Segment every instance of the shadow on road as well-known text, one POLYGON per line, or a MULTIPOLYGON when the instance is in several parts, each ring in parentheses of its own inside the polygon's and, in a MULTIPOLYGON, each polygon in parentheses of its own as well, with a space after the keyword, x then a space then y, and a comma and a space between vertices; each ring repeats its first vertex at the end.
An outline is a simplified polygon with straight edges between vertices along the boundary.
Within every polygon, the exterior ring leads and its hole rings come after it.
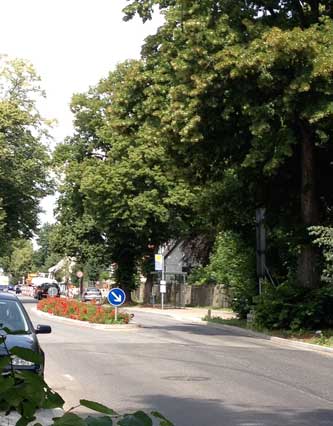
POLYGON ((227 325, 226 328, 214 328, 214 326, 209 326, 197 324, 186 324, 172 325, 168 324, 164 325, 150 325, 144 324, 143 327, 146 330, 153 330, 166 331, 173 332, 171 331, 189 333, 197 335, 210 336, 228 336, 247 337, 262 340, 269 340, 269 337, 256 335, 249 333, 245 330, 240 329, 236 331, 234 328, 229 328, 227 325))
POLYGON ((290 409, 275 407, 258 407, 257 411, 244 405, 240 405, 236 406, 232 409, 224 407, 223 400, 218 398, 204 400, 189 398, 184 398, 170 397, 163 395, 148 395, 143 398, 138 397, 143 407, 149 406, 154 410, 160 411, 161 413, 174 422, 175 426, 279 426, 287 426, 291 425, 296 426, 333 426, 333 409, 317 409, 313 410, 297 409, 290 409))

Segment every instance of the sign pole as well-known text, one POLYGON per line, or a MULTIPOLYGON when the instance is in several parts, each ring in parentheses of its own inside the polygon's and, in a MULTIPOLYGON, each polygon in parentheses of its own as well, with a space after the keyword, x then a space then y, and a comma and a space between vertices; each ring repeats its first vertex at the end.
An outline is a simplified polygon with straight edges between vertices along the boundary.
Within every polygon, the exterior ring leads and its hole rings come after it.
POLYGON ((115 306, 115 321, 119 320, 118 319, 118 308, 119 307, 115 306))
POLYGON ((82 301, 83 289, 83 275, 84 275, 82 271, 77 271, 76 275, 79 279, 79 288, 80 298, 82 301))
MULTIPOLYGON (((165 272, 164 267, 165 269, 164 255, 162 255, 162 282, 166 281, 165 280, 165 272)), ((164 292, 162 292, 161 295, 161 307, 163 311, 164 309, 164 292)))

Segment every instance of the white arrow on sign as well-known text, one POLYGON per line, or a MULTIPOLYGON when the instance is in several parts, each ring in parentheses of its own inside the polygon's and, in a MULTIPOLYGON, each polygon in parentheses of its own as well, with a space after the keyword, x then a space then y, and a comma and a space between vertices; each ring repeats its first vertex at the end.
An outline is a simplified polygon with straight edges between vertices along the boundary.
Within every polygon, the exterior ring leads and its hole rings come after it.
POLYGON ((114 298, 115 302, 121 302, 122 298, 122 297, 121 295, 117 295, 116 293, 111 291, 111 293, 114 298))

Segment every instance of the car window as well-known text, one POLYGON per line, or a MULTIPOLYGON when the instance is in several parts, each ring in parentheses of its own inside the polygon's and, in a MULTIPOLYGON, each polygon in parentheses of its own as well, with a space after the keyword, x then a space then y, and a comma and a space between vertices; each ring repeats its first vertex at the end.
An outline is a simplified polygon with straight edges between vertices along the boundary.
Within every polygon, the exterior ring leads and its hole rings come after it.
POLYGON ((8 329, 11 331, 16 332, 18 331, 29 332, 29 327, 21 307, 16 301, 10 300, 0 300, 0 329, 8 329))

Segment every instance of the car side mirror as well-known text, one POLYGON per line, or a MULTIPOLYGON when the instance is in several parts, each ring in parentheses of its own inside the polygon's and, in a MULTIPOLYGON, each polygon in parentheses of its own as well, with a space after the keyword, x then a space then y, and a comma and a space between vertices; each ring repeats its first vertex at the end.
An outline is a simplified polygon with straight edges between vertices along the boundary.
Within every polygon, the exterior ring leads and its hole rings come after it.
POLYGON ((50 326, 48 325, 42 325, 38 324, 35 330, 35 333, 38 334, 47 334, 51 333, 52 330, 50 326))

